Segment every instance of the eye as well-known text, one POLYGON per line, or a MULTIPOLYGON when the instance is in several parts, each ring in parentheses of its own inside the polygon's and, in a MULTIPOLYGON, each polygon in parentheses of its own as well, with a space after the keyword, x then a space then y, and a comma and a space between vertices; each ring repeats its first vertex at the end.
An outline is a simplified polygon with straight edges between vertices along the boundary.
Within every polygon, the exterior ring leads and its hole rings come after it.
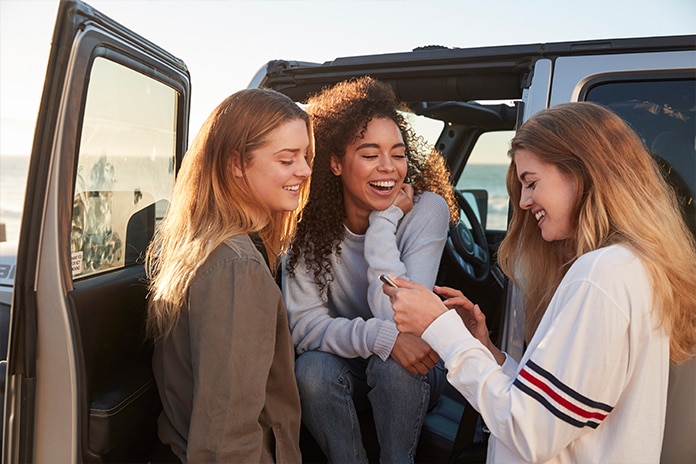
POLYGON ((293 164, 293 160, 280 160, 280 162, 282 165, 289 166, 293 164))
POLYGON ((406 155, 403 153, 398 153, 400 154, 396 154, 392 155, 393 158, 400 159, 406 159, 406 155))
POLYGON ((537 181, 534 181, 525 186, 525 188, 530 189, 534 189, 536 185, 537 181))

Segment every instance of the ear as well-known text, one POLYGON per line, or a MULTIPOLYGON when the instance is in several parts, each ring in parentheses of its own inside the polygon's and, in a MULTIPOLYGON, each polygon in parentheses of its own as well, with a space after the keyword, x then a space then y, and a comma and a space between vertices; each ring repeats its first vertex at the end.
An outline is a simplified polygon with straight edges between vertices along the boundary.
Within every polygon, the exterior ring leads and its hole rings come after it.
POLYGON ((330 162, 331 171, 332 171, 335 176, 340 176, 342 172, 342 163, 340 159, 340 158, 335 155, 331 155, 330 162))
POLYGON ((238 153, 234 152, 228 157, 228 170, 230 170, 235 177, 240 178, 244 176, 244 173, 242 169, 241 162, 241 158, 238 153))

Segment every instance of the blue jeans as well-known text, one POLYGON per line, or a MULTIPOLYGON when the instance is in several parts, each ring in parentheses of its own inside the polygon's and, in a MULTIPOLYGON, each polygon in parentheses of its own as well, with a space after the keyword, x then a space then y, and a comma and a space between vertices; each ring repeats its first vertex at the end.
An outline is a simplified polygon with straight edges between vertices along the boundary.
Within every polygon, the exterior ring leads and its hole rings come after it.
POLYGON ((302 420, 326 455, 330 463, 368 463, 367 455, 363 445, 357 411, 366 409, 371 405, 379 443, 381 463, 413 463, 422 425, 427 410, 435 404, 445 383, 445 372, 441 362, 426 375, 413 375, 391 358, 384 362, 378 357, 346 359, 326 352, 311 351, 301 354, 296 360, 295 372, 298 384, 302 408, 302 420))

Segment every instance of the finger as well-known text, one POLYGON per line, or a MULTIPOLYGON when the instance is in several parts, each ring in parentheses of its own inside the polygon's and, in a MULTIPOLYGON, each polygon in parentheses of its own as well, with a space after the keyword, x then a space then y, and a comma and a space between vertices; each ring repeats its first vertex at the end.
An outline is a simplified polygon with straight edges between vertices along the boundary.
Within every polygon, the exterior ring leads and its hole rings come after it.
POLYGON ((440 360, 440 358, 438 354, 433 350, 431 350, 428 354, 429 359, 431 360, 432 364, 431 368, 435 366, 440 360))
POLYGON ((417 373, 423 375, 427 375, 427 374, 430 369, 427 365, 421 362, 418 362, 413 365, 417 373))
POLYGON ((390 278, 396 283, 399 288, 416 288, 420 285, 417 283, 401 277, 396 278, 390 275, 390 278))
POLYGON ((434 292, 439 295, 446 298, 463 297, 465 298, 462 292, 458 290, 448 287, 440 286, 434 286, 434 292))
POLYGON ((404 183, 401 188, 402 192, 410 199, 412 199, 414 195, 413 187, 409 184, 408 183, 404 183))
POLYGON ((474 305, 468 298, 461 296, 453 297, 443 300, 443 303, 448 306, 453 306, 455 305, 460 306, 469 311, 474 311, 474 305))

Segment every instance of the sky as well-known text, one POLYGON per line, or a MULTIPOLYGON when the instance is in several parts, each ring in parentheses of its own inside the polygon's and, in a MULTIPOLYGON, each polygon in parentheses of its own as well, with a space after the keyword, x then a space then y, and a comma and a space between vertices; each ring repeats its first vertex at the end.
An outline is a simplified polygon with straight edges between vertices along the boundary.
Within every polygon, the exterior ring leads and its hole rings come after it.
MULTIPOLYGON (((188 65, 192 81, 190 140, 213 108, 228 95, 247 86, 256 72, 270 59, 283 59, 322 62, 345 56, 408 51, 418 46, 435 45, 466 47, 592 39, 684 34, 696 34, 696 0, 588 0, 581 2, 562 0, 352 0, 89 0, 89 5, 172 53, 188 65)), ((0 0, 0 154, 29 154, 35 121, 39 105, 58 0, 0 0)))

